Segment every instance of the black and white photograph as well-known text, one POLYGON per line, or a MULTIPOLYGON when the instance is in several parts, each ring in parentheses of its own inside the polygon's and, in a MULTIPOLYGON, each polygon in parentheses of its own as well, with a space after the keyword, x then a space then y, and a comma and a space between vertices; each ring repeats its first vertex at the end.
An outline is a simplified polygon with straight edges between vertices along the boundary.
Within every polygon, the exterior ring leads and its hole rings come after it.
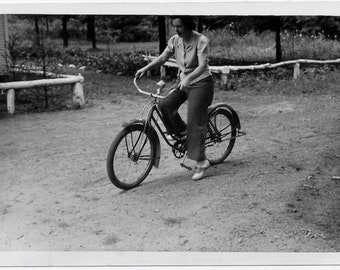
POLYGON ((170 266, 181 268, 190 267, 240 269, 259 269, 265 265, 282 269, 287 266, 335 269, 340 265, 340 111, 340 2, 334 1, 290 1, 272 1, 160 2, 70 1, 58 3, 10 3, 5 1, 0 8, 0 267, 103 267, 156 269, 170 266))

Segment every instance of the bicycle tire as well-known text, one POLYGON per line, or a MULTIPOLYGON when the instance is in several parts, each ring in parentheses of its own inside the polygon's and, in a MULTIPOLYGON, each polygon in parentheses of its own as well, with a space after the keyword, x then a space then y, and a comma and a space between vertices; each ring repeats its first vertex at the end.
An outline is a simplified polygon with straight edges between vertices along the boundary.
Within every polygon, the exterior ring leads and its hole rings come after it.
POLYGON ((208 118, 206 140, 206 156, 209 161, 213 165, 223 162, 230 154, 234 146, 236 139, 236 124, 234 119, 232 115, 227 109, 219 108, 211 113, 208 118))
POLYGON ((156 143, 153 138, 147 131, 144 125, 130 125, 126 127, 116 136, 111 145, 107 155, 107 171, 110 181, 117 187, 121 189, 128 190, 137 186, 146 178, 155 163, 156 153, 156 143), (142 152, 138 154, 138 153, 141 148, 142 152), (139 172, 139 166, 141 170, 139 172))

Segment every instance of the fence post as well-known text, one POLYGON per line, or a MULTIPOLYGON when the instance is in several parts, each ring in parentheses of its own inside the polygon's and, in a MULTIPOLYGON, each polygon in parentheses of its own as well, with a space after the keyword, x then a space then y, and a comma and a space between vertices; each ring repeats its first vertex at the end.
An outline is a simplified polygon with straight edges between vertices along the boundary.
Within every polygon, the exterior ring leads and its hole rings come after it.
POLYGON ((293 79, 297 79, 300 75, 300 65, 299 63, 295 63, 294 68, 294 70, 293 79))
POLYGON ((222 71, 221 80, 221 86, 226 89, 227 87, 228 73, 229 75, 230 71, 229 67, 226 66, 222 68, 221 73, 222 71))
MULTIPOLYGON (((152 61, 150 59, 151 55, 149 52, 147 55, 148 63, 148 64, 152 61)), ((151 74, 151 70, 148 70, 146 74, 148 76, 146 77, 151 77, 152 73, 151 74)))
POLYGON ((8 111, 10 114, 14 114, 15 108, 15 93, 14 89, 9 89, 7 92, 7 107, 8 111))
POLYGON ((74 94, 73 99, 73 103, 76 105, 81 106, 85 104, 85 100, 83 86, 84 79, 83 77, 79 75, 80 79, 78 80, 80 81, 73 84, 73 92, 74 94))
POLYGON ((165 78, 166 74, 166 67, 163 65, 161 65, 160 70, 160 76, 161 78, 165 78))

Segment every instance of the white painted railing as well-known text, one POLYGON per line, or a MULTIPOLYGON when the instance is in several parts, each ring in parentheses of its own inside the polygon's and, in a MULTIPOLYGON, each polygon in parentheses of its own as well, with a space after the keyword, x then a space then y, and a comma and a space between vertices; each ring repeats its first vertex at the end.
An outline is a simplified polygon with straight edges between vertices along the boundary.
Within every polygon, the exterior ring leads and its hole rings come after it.
MULTIPOLYGON (((226 66, 209 66, 210 70, 214 73, 221 74, 221 86, 225 87, 227 85, 228 75, 230 71, 245 70, 254 70, 270 68, 275 68, 286 65, 294 65, 293 79, 297 79, 300 74, 300 63, 317 64, 335 64, 340 63, 340 58, 333 60, 316 60, 302 59, 286 61, 278 63, 273 64, 269 63, 257 65, 239 66, 230 65, 226 66)), ((171 58, 161 67, 161 76, 165 76, 166 74, 165 66, 172 67, 178 67, 175 60, 171 58)), ((157 57, 148 55, 143 55, 144 60, 149 62, 155 59, 157 57)))
MULTIPOLYGON (((46 73, 46 75, 51 76, 58 76, 58 78, 45 79, 25 81, 18 81, 12 82, 0 83, 0 91, 7 91, 7 108, 9 113, 12 114, 15 112, 15 90, 20 89, 24 89, 36 87, 41 87, 63 85, 72 85, 73 94, 73 102, 81 106, 85 104, 85 100, 83 88, 84 78, 79 74, 78 76, 68 75, 62 75, 58 74, 58 75, 51 73, 46 73)), ((32 71, 29 73, 34 73, 41 74, 41 71, 32 71)))

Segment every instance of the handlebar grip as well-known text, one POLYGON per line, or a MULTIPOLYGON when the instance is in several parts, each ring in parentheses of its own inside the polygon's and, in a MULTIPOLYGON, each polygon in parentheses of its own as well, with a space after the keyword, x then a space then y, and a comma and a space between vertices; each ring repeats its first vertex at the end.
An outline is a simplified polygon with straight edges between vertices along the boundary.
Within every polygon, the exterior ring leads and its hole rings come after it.
MULTIPOLYGON (((140 93, 147 95, 151 97, 161 98, 161 99, 165 98, 171 94, 172 92, 176 90, 177 89, 172 89, 167 95, 163 96, 158 94, 158 93, 156 94, 150 93, 143 90, 138 86, 137 81, 138 78, 136 76, 133 81, 136 88, 140 93)), ((164 81, 161 81, 156 85, 160 86, 160 90, 162 87, 163 89, 165 85, 164 81)))

